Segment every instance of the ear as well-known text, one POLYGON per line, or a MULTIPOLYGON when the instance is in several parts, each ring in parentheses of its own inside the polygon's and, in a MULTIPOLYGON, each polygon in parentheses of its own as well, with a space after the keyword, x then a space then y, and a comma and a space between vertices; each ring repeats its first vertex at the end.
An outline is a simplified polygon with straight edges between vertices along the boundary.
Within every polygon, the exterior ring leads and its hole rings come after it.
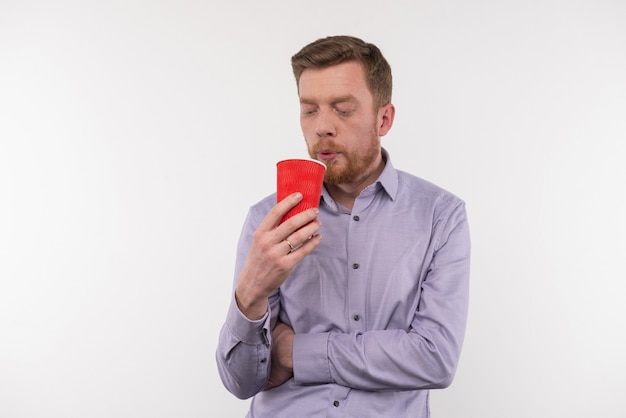
POLYGON ((395 107, 390 103, 379 109, 377 122, 379 136, 383 136, 387 134, 392 127, 395 115, 395 107))

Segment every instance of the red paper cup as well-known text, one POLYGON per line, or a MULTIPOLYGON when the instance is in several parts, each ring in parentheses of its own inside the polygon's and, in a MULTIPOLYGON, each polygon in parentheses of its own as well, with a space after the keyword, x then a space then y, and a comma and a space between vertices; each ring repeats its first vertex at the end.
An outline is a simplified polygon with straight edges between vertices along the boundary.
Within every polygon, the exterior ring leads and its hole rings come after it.
POLYGON ((277 202, 281 201, 292 193, 299 192, 303 195, 303 199, 284 216, 280 223, 301 212, 311 208, 317 208, 319 205, 325 171, 326 167, 322 162, 311 159, 288 159, 277 162, 277 202))

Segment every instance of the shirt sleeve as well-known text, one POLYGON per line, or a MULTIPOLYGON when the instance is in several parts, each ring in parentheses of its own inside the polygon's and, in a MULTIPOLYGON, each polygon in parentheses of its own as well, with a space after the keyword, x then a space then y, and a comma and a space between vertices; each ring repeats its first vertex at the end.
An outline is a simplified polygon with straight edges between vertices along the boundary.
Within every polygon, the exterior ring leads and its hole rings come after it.
POLYGON ((236 396, 242 399, 248 398, 256 394, 265 386, 269 373, 270 346, 269 339, 269 316, 268 312, 261 320, 251 321, 240 312, 233 297, 227 316, 226 322, 221 329, 216 357, 219 374, 225 387, 236 396))
MULTIPOLYGON (((227 316, 220 332, 216 354, 217 367, 222 381, 226 389, 242 400, 250 398, 263 389, 268 382, 270 370, 271 338, 271 328, 275 325, 279 302, 279 294, 275 293, 270 298, 268 309, 264 317, 259 320, 253 321, 247 318, 239 309, 235 300, 233 284, 233 291, 227 316)), ((246 220, 238 243, 235 277, 239 274, 247 256, 253 234, 259 222, 251 211, 246 220)))
POLYGON ((314 334, 295 334, 293 349, 294 378, 297 383, 304 384, 334 383, 352 388, 373 391, 430 389, 447 387, 451 384, 458 364, 465 331, 469 296, 470 246, 469 228, 464 204, 461 202, 447 211, 445 215, 435 220, 437 226, 433 233, 431 256, 424 275, 420 300, 409 330, 393 329, 346 333, 334 332, 314 334))

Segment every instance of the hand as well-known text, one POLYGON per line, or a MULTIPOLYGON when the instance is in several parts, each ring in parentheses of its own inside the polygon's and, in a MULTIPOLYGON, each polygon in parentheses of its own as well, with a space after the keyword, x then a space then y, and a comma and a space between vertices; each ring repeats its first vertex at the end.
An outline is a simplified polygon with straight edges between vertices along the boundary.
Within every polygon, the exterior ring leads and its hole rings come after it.
POLYGON ((294 193, 275 205, 265 217, 254 234, 251 246, 246 261, 238 278, 235 294, 235 298, 242 313, 251 320, 261 319, 267 310, 267 299, 286 279, 297 264, 314 250, 321 241, 321 237, 318 233, 322 223, 315 219, 318 214, 318 209, 310 209, 292 217, 279 225, 280 221, 287 212, 301 201, 302 197, 301 193, 294 193))
POLYGON ((294 332, 292 328, 284 324, 279 322, 272 332, 271 367, 269 381, 264 390, 268 390, 272 388, 283 384, 293 376, 293 346, 294 332))

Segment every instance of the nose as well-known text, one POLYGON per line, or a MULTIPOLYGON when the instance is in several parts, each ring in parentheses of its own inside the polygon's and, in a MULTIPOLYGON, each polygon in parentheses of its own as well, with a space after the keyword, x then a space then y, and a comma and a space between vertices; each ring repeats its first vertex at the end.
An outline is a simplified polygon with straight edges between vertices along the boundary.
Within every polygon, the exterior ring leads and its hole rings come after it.
POLYGON ((316 123, 316 133, 320 138, 324 137, 335 136, 336 132, 335 126, 332 120, 332 115, 325 111, 320 111, 317 118, 316 123))

